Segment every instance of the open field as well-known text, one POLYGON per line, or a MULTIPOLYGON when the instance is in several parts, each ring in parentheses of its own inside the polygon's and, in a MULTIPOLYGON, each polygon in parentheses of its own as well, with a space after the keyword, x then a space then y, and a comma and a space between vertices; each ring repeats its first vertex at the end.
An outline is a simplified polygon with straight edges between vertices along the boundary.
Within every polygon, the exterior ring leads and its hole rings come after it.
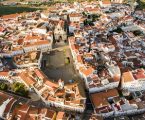
POLYGON ((145 0, 140 0, 140 2, 139 3, 141 8, 144 9, 145 9, 145 0))
POLYGON ((142 0, 140 1, 145 3, 145 0, 142 0))
POLYGON ((29 7, 25 6, 27 7, 23 6, 2 6, 1 4, 0 9, 0 16, 3 15, 11 14, 20 13, 27 12, 31 12, 39 10, 42 10, 42 8, 37 8, 29 7))
POLYGON ((30 12, 37 11, 38 10, 42 10, 42 8, 37 8, 29 7, 25 6, 27 7, 19 6, 0 6, 0 15, 14 14, 17 13, 30 12))

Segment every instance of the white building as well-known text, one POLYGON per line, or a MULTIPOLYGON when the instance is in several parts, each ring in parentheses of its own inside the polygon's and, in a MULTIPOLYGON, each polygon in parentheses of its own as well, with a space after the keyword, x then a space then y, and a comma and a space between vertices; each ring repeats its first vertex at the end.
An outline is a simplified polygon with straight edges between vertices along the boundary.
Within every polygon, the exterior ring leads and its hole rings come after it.
POLYGON ((62 41, 60 40, 65 41, 67 40, 67 34, 64 28, 64 21, 62 21, 61 22, 61 19, 57 25, 56 27, 55 25, 54 33, 54 37, 56 41, 62 41))
POLYGON ((111 0, 112 3, 123 3, 123 0, 111 0))

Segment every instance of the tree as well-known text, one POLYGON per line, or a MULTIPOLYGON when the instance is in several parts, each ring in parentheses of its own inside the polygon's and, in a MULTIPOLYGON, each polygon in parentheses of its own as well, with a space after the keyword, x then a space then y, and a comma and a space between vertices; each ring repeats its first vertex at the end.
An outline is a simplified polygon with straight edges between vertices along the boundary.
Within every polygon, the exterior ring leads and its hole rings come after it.
POLYGON ((62 12, 67 12, 67 10, 63 10, 62 12))
POLYGON ((12 89, 15 93, 25 97, 29 96, 28 95, 28 89, 27 91, 24 84, 19 82, 15 82, 14 84, 13 82, 12 89))
POLYGON ((0 83, 0 90, 2 90, 6 91, 8 89, 8 85, 4 83, 0 83))
POLYGON ((94 22, 99 19, 100 15, 98 14, 92 14, 92 21, 94 22))
POLYGON ((86 14, 84 11, 82 12, 83 16, 87 16, 87 12, 86 14))
POLYGON ((76 0, 66 0, 70 3, 72 3, 76 0))
POLYGON ((111 32, 111 33, 114 32, 120 33, 124 31, 119 27, 118 28, 112 31, 111 32))

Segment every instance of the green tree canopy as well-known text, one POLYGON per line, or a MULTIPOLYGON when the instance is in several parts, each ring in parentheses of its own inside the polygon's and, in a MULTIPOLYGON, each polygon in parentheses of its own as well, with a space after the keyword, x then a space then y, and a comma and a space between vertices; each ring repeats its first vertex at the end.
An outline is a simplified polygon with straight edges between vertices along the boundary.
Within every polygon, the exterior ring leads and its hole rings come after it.
POLYGON ((13 82, 12 89, 15 93, 25 97, 29 96, 28 95, 28 89, 27 91, 24 84, 19 82, 15 82, 14 84, 13 82))
POLYGON ((0 90, 5 90, 5 92, 8 88, 8 85, 4 83, 0 83, 0 90))

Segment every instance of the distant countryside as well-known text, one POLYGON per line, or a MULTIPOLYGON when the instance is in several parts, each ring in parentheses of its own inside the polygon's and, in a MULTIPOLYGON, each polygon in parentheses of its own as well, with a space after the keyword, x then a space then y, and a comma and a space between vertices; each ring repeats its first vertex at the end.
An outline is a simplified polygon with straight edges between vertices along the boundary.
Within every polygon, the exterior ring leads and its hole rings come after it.
POLYGON ((12 14, 17 13, 28 12, 32 12, 38 10, 43 10, 40 8, 27 7, 17 6, 2 6, 1 4, 0 9, 0 15, 12 14))

